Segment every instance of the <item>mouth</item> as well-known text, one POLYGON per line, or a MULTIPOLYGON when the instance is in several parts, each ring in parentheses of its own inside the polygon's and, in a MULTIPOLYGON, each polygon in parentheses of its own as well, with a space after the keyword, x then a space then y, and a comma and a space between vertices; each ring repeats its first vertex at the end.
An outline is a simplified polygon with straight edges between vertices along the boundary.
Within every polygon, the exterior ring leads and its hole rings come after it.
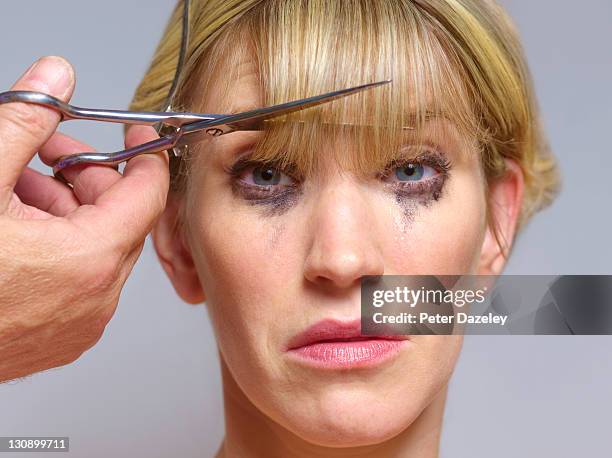
POLYGON ((409 337, 405 335, 365 335, 361 333, 361 324, 360 319, 345 321, 327 319, 318 322, 292 338, 286 348, 286 352, 292 359, 309 366, 328 369, 344 369, 370 367, 378 366, 393 359, 409 341, 409 337))

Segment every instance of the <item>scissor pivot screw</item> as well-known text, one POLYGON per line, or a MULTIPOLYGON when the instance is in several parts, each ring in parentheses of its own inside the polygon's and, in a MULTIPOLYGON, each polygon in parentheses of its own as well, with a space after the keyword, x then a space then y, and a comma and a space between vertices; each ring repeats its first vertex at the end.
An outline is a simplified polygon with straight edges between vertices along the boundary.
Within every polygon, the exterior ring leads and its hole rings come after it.
POLYGON ((206 130, 207 134, 208 134, 214 137, 219 136, 223 134, 223 130, 219 128, 211 128, 206 130))

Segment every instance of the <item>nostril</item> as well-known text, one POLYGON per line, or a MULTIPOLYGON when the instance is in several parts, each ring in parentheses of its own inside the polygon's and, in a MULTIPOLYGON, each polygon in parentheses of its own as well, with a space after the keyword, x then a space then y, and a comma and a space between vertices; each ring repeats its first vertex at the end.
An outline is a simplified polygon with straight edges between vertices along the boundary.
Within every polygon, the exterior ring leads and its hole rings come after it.
POLYGON ((333 286, 345 289, 359 284, 362 277, 372 275, 381 275, 384 271, 384 264, 380 256, 374 253, 370 256, 353 254, 344 256, 328 252, 307 261, 305 272, 305 277, 311 282, 328 288, 333 286))
POLYGON ((359 284, 359 280, 361 277, 356 278, 352 277, 347 277, 343 278, 337 275, 330 274, 332 275, 320 275, 312 280, 308 279, 313 283, 317 284, 325 289, 330 289, 335 288, 346 289, 359 284))

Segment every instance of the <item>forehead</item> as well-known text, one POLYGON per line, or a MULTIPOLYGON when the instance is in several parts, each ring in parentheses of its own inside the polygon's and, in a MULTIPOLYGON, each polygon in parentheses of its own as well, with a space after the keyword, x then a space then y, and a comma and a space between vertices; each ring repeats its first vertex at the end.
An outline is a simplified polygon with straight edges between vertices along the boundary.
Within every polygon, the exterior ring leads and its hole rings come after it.
POLYGON ((200 93, 200 98, 196 103, 197 110, 213 113, 237 113, 257 108, 264 106, 264 97, 257 65, 251 53, 241 51, 231 59, 227 59, 217 65, 210 77, 207 90, 200 93))

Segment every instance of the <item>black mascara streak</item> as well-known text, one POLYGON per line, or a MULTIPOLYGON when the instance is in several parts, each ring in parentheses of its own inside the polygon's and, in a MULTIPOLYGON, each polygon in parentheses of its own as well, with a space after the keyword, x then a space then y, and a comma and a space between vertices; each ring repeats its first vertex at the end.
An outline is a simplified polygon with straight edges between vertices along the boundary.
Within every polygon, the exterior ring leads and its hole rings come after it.
POLYGON ((251 206, 261 206, 265 217, 277 216, 286 213, 289 209, 295 205, 301 193, 300 189, 296 186, 288 186, 280 190, 269 191, 258 189, 248 189, 256 186, 245 185, 234 182, 232 184, 232 190, 234 194, 242 199, 251 206))
POLYGON ((426 149, 422 154, 418 154, 416 157, 407 160, 399 158, 391 162, 385 169, 384 176, 388 176, 396 168, 408 163, 413 163, 430 166, 435 169, 438 173, 433 177, 418 181, 409 181, 389 183, 387 184, 395 195, 395 201, 403 210, 405 220, 407 224, 413 223, 420 207, 426 208, 431 206, 433 202, 437 201, 442 197, 442 193, 445 183, 449 176, 449 172, 452 166, 446 155, 440 151, 433 149, 426 149))
POLYGON ((417 212, 420 207, 428 208, 442 197, 442 193, 445 182, 448 176, 448 172, 442 172, 434 177, 421 182, 411 183, 408 185, 393 185, 396 203, 402 208, 405 218, 408 223, 414 222, 417 212))

